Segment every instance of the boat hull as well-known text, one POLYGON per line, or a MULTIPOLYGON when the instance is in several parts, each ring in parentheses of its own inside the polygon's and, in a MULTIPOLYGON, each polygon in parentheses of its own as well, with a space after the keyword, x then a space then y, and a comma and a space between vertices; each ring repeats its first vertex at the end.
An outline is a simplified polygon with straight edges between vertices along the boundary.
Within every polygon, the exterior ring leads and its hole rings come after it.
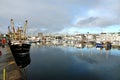
POLYGON ((26 54, 23 56, 19 56, 19 53, 17 57, 17 55, 18 54, 14 55, 15 60, 17 65, 21 68, 24 68, 29 65, 31 61, 30 56, 30 54, 26 54))
POLYGON ((29 44, 24 44, 18 45, 20 44, 13 44, 15 45, 10 45, 11 53, 12 51, 13 55, 18 55, 18 54, 22 56, 22 55, 29 54, 30 48, 31 45, 29 44))

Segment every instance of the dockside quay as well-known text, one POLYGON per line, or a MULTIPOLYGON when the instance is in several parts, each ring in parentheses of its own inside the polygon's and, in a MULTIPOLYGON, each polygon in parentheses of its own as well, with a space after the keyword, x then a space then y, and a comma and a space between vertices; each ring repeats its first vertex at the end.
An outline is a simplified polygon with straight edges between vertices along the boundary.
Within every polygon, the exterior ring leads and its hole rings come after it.
POLYGON ((8 45, 3 46, 5 47, 0 46, 0 80, 25 80, 25 78, 23 74, 23 70, 18 67, 12 54, 10 49, 8 45))

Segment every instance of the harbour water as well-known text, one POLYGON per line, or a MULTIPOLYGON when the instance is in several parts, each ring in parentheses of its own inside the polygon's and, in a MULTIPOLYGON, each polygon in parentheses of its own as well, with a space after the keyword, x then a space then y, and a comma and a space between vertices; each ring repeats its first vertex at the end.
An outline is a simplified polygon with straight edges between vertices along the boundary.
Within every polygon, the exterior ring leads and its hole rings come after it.
POLYGON ((79 47, 67 45, 62 45, 58 44, 56 45, 50 44, 46 44, 41 43, 37 44, 32 44, 30 52, 30 60, 31 60, 30 64, 26 67, 24 69, 27 79, 28 80, 120 80, 120 47, 112 47, 112 49, 108 50, 104 49, 106 48, 99 49, 101 48, 96 48, 93 44, 87 45, 88 44, 83 44, 80 46, 79 47))

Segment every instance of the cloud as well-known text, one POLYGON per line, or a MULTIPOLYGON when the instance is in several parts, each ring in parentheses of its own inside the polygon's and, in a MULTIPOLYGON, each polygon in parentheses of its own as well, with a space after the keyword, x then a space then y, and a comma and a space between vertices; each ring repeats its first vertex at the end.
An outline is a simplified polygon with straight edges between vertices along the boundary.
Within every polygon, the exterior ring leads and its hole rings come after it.
POLYGON ((88 26, 94 24, 92 23, 96 23, 94 22, 99 18, 95 17, 88 17, 90 18, 79 20, 77 23, 77 25, 84 26, 84 25, 88 26))
POLYGON ((107 0, 105 1, 101 0, 100 2, 99 0, 99 4, 98 2, 96 6, 96 4, 88 5, 89 6, 85 5, 87 6, 87 10, 84 14, 86 15, 83 16, 79 15, 74 19, 76 19, 73 24, 75 27, 82 27, 80 28, 87 27, 85 28, 92 27, 90 28, 101 27, 99 28, 107 27, 109 29, 110 26, 119 25, 120 25, 120 16, 119 12, 120 14, 120 10, 119 6, 120 7, 119 3, 120 1, 117 0, 113 1, 107 0))
MULTIPOLYGON (((109 0, 103 1, 105 0, 9 0, 11 1, 4 0, 0 0, 0 19, 1 27, 6 26, 6 30, 7 28, 7 26, 10 25, 10 19, 13 18, 15 22, 15 23, 20 24, 18 23, 23 24, 26 19, 28 19, 29 23, 28 31, 31 33, 38 32, 60 32, 66 28, 71 28, 74 26, 79 28, 84 27, 88 28, 86 27, 90 26, 94 28, 95 27, 104 27, 114 25, 119 25, 120 23, 120 18, 119 20, 120 14, 120 4, 119 6, 120 1, 118 0, 111 1, 109 0), (77 23, 72 24, 73 19, 77 23), (43 29, 44 27, 44 31, 43 29)), ((66 31, 67 33, 67 30, 66 31)))
MULTIPOLYGON (((0 5, 1 5, 1 10, 2 10, 0 14, 0 18, 1 16, 3 20, 4 19, 6 18, 6 20, 12 18, 13 18, 15 22, 20 23, 18 22, 22 22, 25 20, 23 19, 28 19, 29 23, 29 27, 32 28, 37 28, 39 30, 40 30, 39 28, 47 28, 45 29, 49 31, 47 31, 45 32, 57 31, 61 30, 64 26, 65 24, 69 24, 71 17, 68 12, 69 12, 69 8, 68 10, 66 6, 65 8, 60 5, 55 4, 53 3, 49 3, 49 1, 46 1, 46 2, 42 0, 40 2, 39 0, 31 1, 23 0, 16 2, 16 0, 11 0, 13 1, 2 1, 0 5), (8 7, 7 5, 8 3, 9 5, 8 7), (5 4, 6 4, 6 5, 2 5, 5 4)), ((3 24, 6 25, 6 21, 4 21, 3 24)), ((33 30, 37 31, 35 29, 33 30)), ((9 24, 8 22, 7 24, 9 24)))
POLYGON ((81 27, 107 27, 113 25, 119 25, 120 24, 119 20, 117 21, 116 22, 117 19, 108 18, 104 17, 87 17, 89 18, 79 19, 78 20, 75 24, 74 26, 81 27))

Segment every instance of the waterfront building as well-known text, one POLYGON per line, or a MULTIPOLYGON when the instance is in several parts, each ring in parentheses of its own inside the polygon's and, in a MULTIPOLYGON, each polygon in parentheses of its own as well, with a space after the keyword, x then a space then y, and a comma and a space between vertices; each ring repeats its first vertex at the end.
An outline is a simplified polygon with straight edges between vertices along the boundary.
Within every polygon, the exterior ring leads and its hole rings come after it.
POLYGON ((77 34, 74 36, 74 40, 77 42, 83 42, 84 38, 84 35, 82 34, 77 34))
POLYGON ((87 34, 86 38, 87 40, 87 42, 95 42, 96 38, 97 37, 93 34, 87 34))

